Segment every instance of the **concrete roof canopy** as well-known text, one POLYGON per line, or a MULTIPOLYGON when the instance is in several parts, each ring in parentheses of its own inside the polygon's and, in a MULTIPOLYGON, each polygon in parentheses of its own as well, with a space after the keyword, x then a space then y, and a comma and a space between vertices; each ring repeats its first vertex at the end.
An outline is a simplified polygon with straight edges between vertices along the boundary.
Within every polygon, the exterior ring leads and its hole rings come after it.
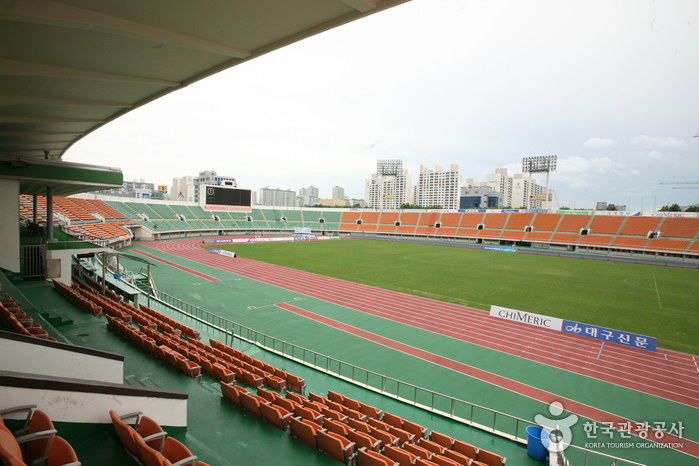
POLYGON ((95 167, 68 167, 62 160, 63 155, 78 140, 125 113, 213 74, 316 34, 405 2, 406 0, 298 0, 291 2, 272 0, 214 0, 202 2, 122 0, 117 2, 98 0, 28 0, 18 1, 0 0, 0 161, 0 178, 20 179, 22 194, 42 194, 48 182, 27 171, 27 166, 39 165, 39 171, 50 171, 57 163, 72 173, 65 185, 54 178, 55 195, 66 195, 121 183, 121 171, 113 168, 95 167), (84 179, 99 172, 96 184, 84 179))

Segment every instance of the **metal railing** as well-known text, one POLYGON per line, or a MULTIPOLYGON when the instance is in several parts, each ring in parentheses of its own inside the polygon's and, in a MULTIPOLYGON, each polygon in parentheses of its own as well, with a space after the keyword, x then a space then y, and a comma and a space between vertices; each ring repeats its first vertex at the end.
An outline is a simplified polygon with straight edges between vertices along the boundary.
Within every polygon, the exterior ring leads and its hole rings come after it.
POLYGON ((46 249, 44 245, 25 245, 20 247, 20 271, 22 278, 45 278, 46 274, 46 249))
POLYGON ((449 396, 383 375, 285 341, 236 323, 159 291, 154 298, 214 328, 223 333, 226 345, 232 342, 235 337, 320 371, 373 391, 431 412, 521 443, 526 444, 526 427, 536 425, 536 423, 449 396))
MULTIPOLYGON (((446 395, 347 363, 271 336, 234 322, 159 291, 151 297, 158 301, 195 319, 222 333, 225 345, 232 344, 234 337, 322 372, 386 396, 453 420, 500 436, 522 444, 527 444, 526 426, 538 426, 537 423, 446 395)), ((573 445, 567 445, 576 451, 572 456, 587 466, 589 456, 595 457, 596 464, 601 460, 613 460, 614 465, 622 465, 645 466, 645 465, 573 445)))

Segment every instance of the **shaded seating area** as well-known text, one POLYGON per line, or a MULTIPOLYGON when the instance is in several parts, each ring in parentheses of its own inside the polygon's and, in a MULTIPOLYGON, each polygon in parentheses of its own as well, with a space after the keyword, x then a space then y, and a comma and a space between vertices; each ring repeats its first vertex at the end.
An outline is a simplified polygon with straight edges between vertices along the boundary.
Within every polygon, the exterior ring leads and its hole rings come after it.
POLYGON ((36 405, 27 405, 7 409, 0 411, 0 458, 5 465, 18 466, 27 465, 70 466, 81 466, 71 445, 62 438, 56 435, 57 431, 54 427, 52 420, 42 411, 37 409, 36 405), (5 425, 3 416, 26 412, 26 417, 23 427, 12 433, 5 425))

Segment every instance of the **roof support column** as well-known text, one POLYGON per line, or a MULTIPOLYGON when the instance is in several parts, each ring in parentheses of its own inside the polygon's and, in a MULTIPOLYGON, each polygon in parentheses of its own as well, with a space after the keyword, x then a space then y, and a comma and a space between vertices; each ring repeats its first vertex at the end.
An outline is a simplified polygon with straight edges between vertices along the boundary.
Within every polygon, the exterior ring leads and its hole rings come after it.
POLYGON ((19 180, 5 179, 0 179, 0 218, 5 219, 4 221, 0 221, 0 251, 0 267, 15 273, 20 273, 20 232, 18 219, 19 217, 19 204, 20 184, 19 180))
POLYGON ((49 240, 53 239, 53 188, 50 186, 46 188, 46 199, 47 207, 46 205, 47 213, 47 239, 49 240))

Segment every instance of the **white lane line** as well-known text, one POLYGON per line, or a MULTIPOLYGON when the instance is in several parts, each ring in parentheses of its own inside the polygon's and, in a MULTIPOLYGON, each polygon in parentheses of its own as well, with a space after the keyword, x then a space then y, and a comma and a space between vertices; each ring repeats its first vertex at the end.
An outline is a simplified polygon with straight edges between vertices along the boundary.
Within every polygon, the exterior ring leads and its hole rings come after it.
POLYGON ((656 279, 654 275, 654 272, 652 272, 654 282, 656 291, 656 294, 658 298, 659 307, 662 309, 662 307, 659 295, 656 279))

